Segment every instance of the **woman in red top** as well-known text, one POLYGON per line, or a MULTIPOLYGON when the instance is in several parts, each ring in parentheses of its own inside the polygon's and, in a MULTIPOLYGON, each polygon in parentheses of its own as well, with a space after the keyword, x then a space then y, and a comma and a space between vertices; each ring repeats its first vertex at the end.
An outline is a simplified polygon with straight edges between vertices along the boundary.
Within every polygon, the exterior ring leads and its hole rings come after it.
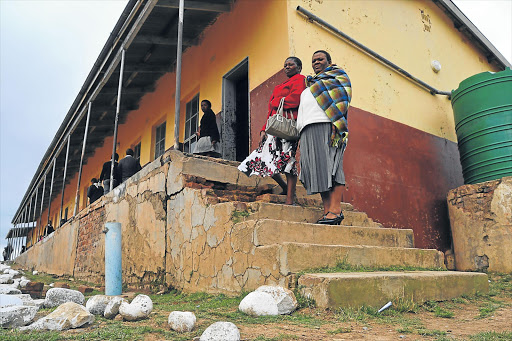
MULTIPOLYGON (((247 175, 271 176, 280 185, 283 190, 282 194, 286 194, 286 204, 293 204, 297 180, 296 153, 298 141, 290 141, 265 134, 266 122, 260 132, 260 146, 255 150, 242 162, 238 168, 247 175), (284 173, 287 180, 286 184, 281 178, 280 173, 284 173)), ((281 84, 275 87, 269 101, 267 120, 271 116, 276 114, 280 101, 284 96, 284 110, 292 113, 295 119, 297 118, 298 108, 302 91, 306 88, 305 83, 305 77, 300 74, 302 67, 302 63, 298 57, 288 57, 285 61, 283 70, 289 79, 281 84)))

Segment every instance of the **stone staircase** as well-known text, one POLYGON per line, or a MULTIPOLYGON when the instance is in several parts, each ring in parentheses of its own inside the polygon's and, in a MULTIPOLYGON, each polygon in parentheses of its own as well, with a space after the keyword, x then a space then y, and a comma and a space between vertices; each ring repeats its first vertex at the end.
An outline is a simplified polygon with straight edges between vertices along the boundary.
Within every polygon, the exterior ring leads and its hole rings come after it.
POLYGON ((271 264, 283 276, 287 277, 286 283, 291 287, 296 287, 304 296, 314 299, 319 307, 329 308, 371 306, 380 307, 389 301, 404 299, 419 303, 429 300, 447 300, 461 295, 488 291, 488 283, 486 274, 446 271, 443 253, 437 250, 414 248, 413 230, 384 228, 381 224, 375 222, 363 212, 359 212, 347 203, 341 203, 345 218, 340 226, 330 226, 313 224, 322 214, 320 196, 306 196, 303 188, 298 184, 296 206, 284 205, 285 197, 272 193, 273 180, 247 177, 236 169, 236 163, 206 158, 190 158, 191 165, 183 165, 184 176, 191 176, 207 190, 212 203, 231 201, 243 202, 239 206, 248 212, 233 225, 235 233, 241 234, 239 247, 250 251, 253 256, 251 267, 263 269, 271 264), (326 273, 326 268, 333 268, 340 264, 350 268, 364 267, 365 271, 326 273), (397 268, 414 268, 418 271, 377 271, 397 268), (224 192, 215 191, 214 186, 220 186, 224 192))

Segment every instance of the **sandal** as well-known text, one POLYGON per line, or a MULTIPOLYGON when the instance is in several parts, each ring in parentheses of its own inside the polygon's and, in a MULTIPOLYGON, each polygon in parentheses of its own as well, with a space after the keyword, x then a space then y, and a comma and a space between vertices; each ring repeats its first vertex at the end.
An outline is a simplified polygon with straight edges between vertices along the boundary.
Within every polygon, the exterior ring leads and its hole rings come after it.
POLYGON ((316 224, 333 225, 340 225, 342 220, 344 219, 344 216, 342 212, 341 211, 339 215, 329 211, 325 214, 324 214, 322 218, 317 221, 316 224), (329 218, 325 217, 330 213, 332 214, 336 217, 334 218, 329 218))

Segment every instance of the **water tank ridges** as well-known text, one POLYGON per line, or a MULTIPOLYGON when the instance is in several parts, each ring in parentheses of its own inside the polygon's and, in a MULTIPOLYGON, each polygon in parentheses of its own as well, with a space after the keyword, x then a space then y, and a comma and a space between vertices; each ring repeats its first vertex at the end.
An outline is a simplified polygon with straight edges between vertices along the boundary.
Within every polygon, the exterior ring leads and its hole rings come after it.
POLYGON ((512 176, 512 70, 508 68, 498 73, 485 72, 470 77, 460 83, 459 88, 452 92, 452 107, 454 111, 454 116, 462 169, 465 183, 470 184, 497 179, 506 176, 512 176))

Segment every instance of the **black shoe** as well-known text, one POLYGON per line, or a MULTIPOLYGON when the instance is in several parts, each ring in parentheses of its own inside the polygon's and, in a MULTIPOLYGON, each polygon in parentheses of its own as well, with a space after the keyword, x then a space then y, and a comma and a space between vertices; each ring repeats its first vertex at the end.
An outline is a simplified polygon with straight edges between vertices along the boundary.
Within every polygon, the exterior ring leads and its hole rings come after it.
POLYGON ((344 219, 344 216, 342 212, 338 215, 331 212, 327 212, 323 217, 316 222, 317 224, 332 225, 340 225, 342 220, 344 219), (330 213, 335 215, 335 218, 327 218, 326 215, 330 213))

